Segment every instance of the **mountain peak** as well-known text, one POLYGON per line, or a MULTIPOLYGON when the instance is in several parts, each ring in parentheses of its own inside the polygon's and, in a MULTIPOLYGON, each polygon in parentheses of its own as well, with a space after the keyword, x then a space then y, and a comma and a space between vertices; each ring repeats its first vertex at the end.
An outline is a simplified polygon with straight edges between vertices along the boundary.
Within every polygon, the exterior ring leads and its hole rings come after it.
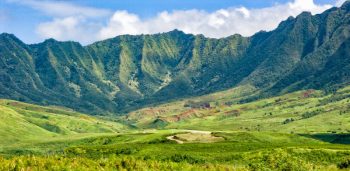
POLYGON ((350 0, 346 0, 348 1, 345 1, 341 7, 341 9, 344 9, 349 11, 350 9, 350 0))
POLYGON ((1 33, 0 35, 0 39, 10 41, 15 41, 15 42, 24 44, 22 41, 13 34, 9 33, 1 33))
POLYGON ((58 41, 52 38, 48 38, 50 39, 47 39, 43 42, 45 43, 49 43, 58 42, 58 41))
POLYGON ((312 17, 312 13, 308 11, 305 11, 303 12, 296 17, 296 19, 312 18, 310 17, 312 17))
POLYGON ((184 32, 178 29, 175 29, 169 32, 170 33, 184 33, 184 32))
POLYGON ((175 29, 166 33, 171 34, 176 34, 174 35, 182 34, 186 34, 182 31, 177 29, 175 29))
POLYGON ((2 33, 1 32, 0 37, 8 38, 17 39, 17 38, 14 34, 8 33, 2 33))

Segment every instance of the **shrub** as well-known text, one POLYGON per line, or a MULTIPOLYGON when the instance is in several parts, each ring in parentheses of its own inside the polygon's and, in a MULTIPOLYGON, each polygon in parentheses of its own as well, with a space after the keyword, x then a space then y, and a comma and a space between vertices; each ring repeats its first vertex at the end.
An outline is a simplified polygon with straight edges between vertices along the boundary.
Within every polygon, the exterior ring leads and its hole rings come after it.
POLYGON ((292 122, 295 121, 294 118, 290 118, 286 119, 284 122, 283 120, 283 124, 287 124, 292 122))
POLYGON ((162 170, 196 170, 200 171, 205 170, 233 170, 228 167, 218 165, 204 164, 191 164, 183 162, 157 161, 152 159, 147 161, 132 157, 124 157, 120 158, 115 156, 112 156, 108 158, 104 158, 92 159, 80 157, 74 157, 72 158, 60 156, 49 156, 45 157, 35 156, 19 156, 8 159, 0 158, 0 170, 12 170, 16 171, 25 170, 85 170, 89 171, 100 170, 155 170, 153 171, 162 170))
POLYGON ((346 158, 348 159, 345 159, 339 163, 337 165, 338 168, 341 169, 345 169, 350 168, 350 158, 346 158))
POLYGON ((251 170, 257 171, 264 170, 276 170, 289 171, 293 171, 312 170, 312 165, 306 162, 301 159, 294 156, 293 156, 286 151, 281 149, 277 149, 271 151, 261 152, 257 154, 253 155, 250 152, 250 155, 252 155, 247 157, 249 162, 248 166, 249 166, 251 170))
POLYGON ((176 154, 170 157, 170 161, 178 163, 182 162, 186 162, 192 164, 204 163, 205 161, 201 159, 198 159, 188 155, 176 154))

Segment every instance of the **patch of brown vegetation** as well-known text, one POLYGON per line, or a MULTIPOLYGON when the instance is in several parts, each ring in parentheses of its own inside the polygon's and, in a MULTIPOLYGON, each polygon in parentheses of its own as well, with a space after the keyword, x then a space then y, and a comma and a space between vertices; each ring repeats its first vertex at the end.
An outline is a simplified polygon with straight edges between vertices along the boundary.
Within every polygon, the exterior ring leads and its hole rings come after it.
POLYGON ((195 109, 191 109, 189 110, 188 110, 184 112, 177 115, 174 115, 166 117, 161 117, 165 120, 169 122, 176 122, 186 119, 196 117, 198 117, 198 114, 195 109))

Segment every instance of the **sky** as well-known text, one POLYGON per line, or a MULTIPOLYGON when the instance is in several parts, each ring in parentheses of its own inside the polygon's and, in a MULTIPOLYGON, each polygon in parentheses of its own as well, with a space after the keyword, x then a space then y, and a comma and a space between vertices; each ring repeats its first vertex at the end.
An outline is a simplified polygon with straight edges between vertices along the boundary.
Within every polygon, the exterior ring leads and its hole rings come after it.
POLYGON ((317 14, 335 6, 339 6, 346 0, 0 0, 0 33, 5 32, 14 34, 23 41, 30 44, 42 42, 44 39, 53 38, 62 41, 70 40, 79 42, 85 45, 101 40, 114 37, 119 35, 130 34, 132 35, 161 33, 177 29, 184 31, 185 33, 202 34, 208 37, 217 38, 226 37, 235 34, 240 34, 244 36, 250 36, 257 32, 262 30, 269 31, 275 29, 281 21, 285 20, 290 16, 296 16, 304 11, 308 11, 313 14, 317 14))

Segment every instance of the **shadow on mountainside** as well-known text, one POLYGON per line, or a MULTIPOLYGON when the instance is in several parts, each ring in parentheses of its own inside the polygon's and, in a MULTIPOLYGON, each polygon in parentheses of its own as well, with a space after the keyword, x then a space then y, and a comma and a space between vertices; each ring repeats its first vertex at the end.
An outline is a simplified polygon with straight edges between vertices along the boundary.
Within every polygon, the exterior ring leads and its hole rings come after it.
POLYGON ((307 138, 312 138, 318 140, 335 144, 350 144, 350 134, 346 133, 342 134, 328 133, 320 133, 318 134, 299 134, 302 136, 309 137, 307 138))

